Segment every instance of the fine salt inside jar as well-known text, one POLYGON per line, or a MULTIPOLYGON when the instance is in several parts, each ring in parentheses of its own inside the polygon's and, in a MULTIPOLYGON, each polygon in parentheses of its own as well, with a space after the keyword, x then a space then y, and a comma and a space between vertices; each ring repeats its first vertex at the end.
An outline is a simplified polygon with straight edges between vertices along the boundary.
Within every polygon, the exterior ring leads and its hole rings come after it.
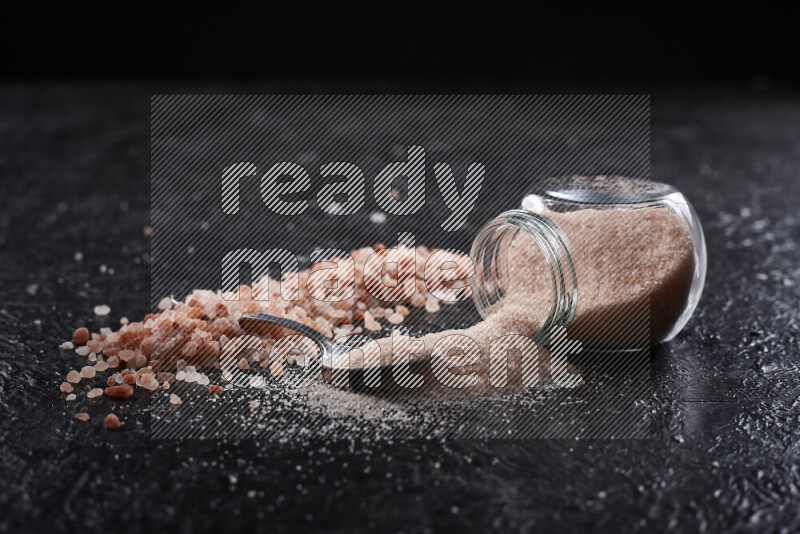
POLYGON ((588 347, 616 349, 639 348, 671 339, 685 326, 695 309, 702 293, 706 271, 706 249, 702 229, 694 210, 682 193, 666 184, 630 178, 598 176, 545 180, 523 200, 521 208, 503 213, 485 225, 474 240, 471 255, 475 264, 475 275, 471 281, 473 300, 484 319, 503 313, 535 327, 537 342, 544 343, 563 327, 571 339, 580 340, 588 347))

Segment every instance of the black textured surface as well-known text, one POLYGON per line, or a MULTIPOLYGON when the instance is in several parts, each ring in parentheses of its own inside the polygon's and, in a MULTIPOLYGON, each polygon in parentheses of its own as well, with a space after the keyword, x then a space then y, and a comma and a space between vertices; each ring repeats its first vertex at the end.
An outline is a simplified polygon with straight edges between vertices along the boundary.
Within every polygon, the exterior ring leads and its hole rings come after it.
POLYGON ((252 441, 150 441, 144 399, 114 406, 126 423, 123 431, 110 434, 99 423, 109 401, 65 403, 57 385, 80 360, 56 349, 77 325, 105 326, 90 312, 94 304, 109 303, 114 323, 122 314, 135 319, 147 312, 149 296, 148 242, 142 232, 149 213, 149 90, 117 87, 38 89, 11 86, 0 91, 0 261, 0 531, 35 531, 257 530, 344 530, 411 531, 455 529, 578 530, 793 531, 800 529, 800 478, 796 434, 800 428, 799 331, 800 200, 800 101, 793 95, 715 91, 692 95, 657 92, 653 99, 652 178, 675 184, 692 200, 704 225, 709 251, 709 270, 704 296, 692 321, 678 338, 652 352, 652 439, 629 441, 412 442, 275 444, 252 441), (84 425, 71 417, 82 406, 93 419, 84 425), (82 264, 72 259, 78 249, 85 255, 82 264))

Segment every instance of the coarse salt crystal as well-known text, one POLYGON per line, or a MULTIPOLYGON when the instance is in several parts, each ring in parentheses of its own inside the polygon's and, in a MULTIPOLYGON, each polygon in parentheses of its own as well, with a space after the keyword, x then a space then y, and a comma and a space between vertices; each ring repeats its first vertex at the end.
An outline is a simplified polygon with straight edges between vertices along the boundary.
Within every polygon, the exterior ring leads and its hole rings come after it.
POLYGON ((104 392, 103 389, 99 388, 93 388, 87 393, 87 397, 91 399, 94 398, 101 396, 104 392))
POLYGON ((154 375, 150 374, 145 374, 141 379, 140 386, 151 391, 158 390, 159 384, 154 375))
POLYGON ((128 385, 121 385, 115 386, 108 387, 104 390, 105 394, 113 397, 122 398, 128 398, 132 396, 134 392, 132 387, 128 385))
POLYGON ((182 404, 182 402, 181 398, 177 395, 173 393, 171 393, 169 399, 170 403, 174 405, 178 405, 182 404))
POLYGON ((386 317, 387 321, 392 324, 399 324, 403 322, 404 318, 404 316, 398 313, 393 313, 390 315, 386 317))
POLYGON ((438 301, 434 298, 430 298, 425 301, 425 308, 428 313, 435 313, 440 310, 440 306, 438 301))
POLYGON ((122 424, 116 415, 111 413, 105 417, 104 422, 105 425, 108 430, 116 430, 121 428, 122 424))
POLYGON ((94 314, 99 317, 106 316, 110 313, 111 310, 109 306, 105 305, 98 305, 94 307, 94 314))

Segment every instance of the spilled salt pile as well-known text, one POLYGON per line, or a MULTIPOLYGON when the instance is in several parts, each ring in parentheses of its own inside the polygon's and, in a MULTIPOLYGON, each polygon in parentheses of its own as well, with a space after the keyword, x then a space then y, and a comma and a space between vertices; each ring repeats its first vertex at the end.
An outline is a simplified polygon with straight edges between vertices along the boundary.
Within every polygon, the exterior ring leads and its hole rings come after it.
MULTIPOLYGON (((196 290, 182 301, 163 299, 157 312, 138 322, 125 319, 117 332, 106 327, 93 334, 80 327, 63 347, 78 346, 74 351, 92 364, 70 372, 60 391, 70 393, 85 381, 93 396, 99 395, 93 382, 105 381, 104 394, 120 398, 132 397, 135 388, 168 390, 177 380, 207 387, 209 395, 219 395, 224 390, 203 371, 219 367, 222 348, 246 333, 239 321, 248 314, 263 313, 299 321, 331 338, 387 329, 404 322, 411 309, 418 308, 435 314, 444 302, 436 298, 430 284, 446 287, 442 279, 425 280, 426 264, 435 259, 432 272, 447 261, 456 265, 449 278, 468 277, 468 259, 458 254, 419 247, 395 249, 400 267, 413 266, 413 276, 403 278, 404 269, 368 270, 368 257, 386 248, 380 245, 352 251, 353 263, 343 271, 338 291, 353 289, 349 297, 336 302, 323 302, 313 295, 328 288, 312 269, 285 276, 299 286, 299 300, 282 300, 279 282, 263 280, 240 288, 238 296, 207 290, 196 290), (400 301, 374 290, 381 283, 394 288, 410 284, 415 290, 411 298, 400 301), (253 298, 269 293, 269 300, 253 298)), ((694 263, 692 244, 686 224, 677 216, 663 209, 610 209, 547 214, 569 240, 579 285, 577 309, 567 335, 590 346, 631 347, 658 341, 670 331, 683 310, 691 286, 694 263)), ((390 335, 351 352, 342 367, 365 367, 429 358, 437 342, 460 335, 469 337, 480 360, 489 354, 492 340, 508 335, 533 336, 546 321, 553 295, 550 275, 537 246, 523 233, 513 238, 508 257, 509 290, 482 321, 468 328, 430 333, 417 339, 390 335)), ((248 350, 241 353, 238 369, 267 368, 274 378, 283 374, 283 363, 265 357, 276 341, 290 332, 277 326, 255 332, 264 350, 248 350)), ((181 399, 172 392, 170 403, 181 404, 181 399)), ((549 354, 542 349, 539 356, 546 360, 549 354)), ((456 346, 444 345, 445 352, 456 346)))
MULTIPOLYGON (((579 295, 574 319, 568 330, 569 338, 593 347, 638 347, 659 341, 671 330, 683 310, 690 291, 694 269, 693 245, 686 224, 676 215, 664 209, 638 209, 584 210, 572 212, 547 214, 569 239, 579 287, 579 295)), ((438 341, 464 336, 476 344, 482 358, 489 356, 491 341, 511 333, 530 337, 538 332, 547 319, 553 297, 550 269, 532 238, 521 232, 514 237, 508 253, 509 286, 506 297, 491 310, 486 319, 469 328, 430 333, 420 338, 421 344, 402 339, 387 337, 341 358, 340 366, 365 367, 386 365, 394 361, 410 361, 429 358, 438 341)))

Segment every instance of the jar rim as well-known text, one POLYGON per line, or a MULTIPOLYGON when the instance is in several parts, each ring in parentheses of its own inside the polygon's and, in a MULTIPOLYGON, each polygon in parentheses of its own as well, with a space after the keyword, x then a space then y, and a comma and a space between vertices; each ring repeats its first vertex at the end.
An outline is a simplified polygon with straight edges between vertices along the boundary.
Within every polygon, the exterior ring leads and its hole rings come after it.
POLYGON ((553 291, 553 299, 548 317, 540 329, 533 337, 536 342, 543 343, 555 332, 569 327, 576 313, 578 297, 578 284, 576 271, 569 243, 565 235, 549 218, 544 215, 525 210, 510 210, 501 214, 485 225, 480 231, 473 242, 471 256, 475 265, 475 274, 471 283, 473 300, 481 316, 485 319, 493 305, 500 301, 506 289, 495 285, 499 280, 501 284, 504 267, 498 268, 498 263, 504 259, 498 256, 506 252, 497 250, 506 232, 512 228, 526 233, 536 244, 542 253, 550 272, 553 291))
POLYGON ((564 203, 571 203, 583 205, 617 205, 644 204, 660 200, 679 192, 674 187, 668 184, 647 179, 610 175, 587 176, 575 175, 569 177, 551 178, 540 181, 528 196, 535 195, 542 198, 555 200, 564 203))

